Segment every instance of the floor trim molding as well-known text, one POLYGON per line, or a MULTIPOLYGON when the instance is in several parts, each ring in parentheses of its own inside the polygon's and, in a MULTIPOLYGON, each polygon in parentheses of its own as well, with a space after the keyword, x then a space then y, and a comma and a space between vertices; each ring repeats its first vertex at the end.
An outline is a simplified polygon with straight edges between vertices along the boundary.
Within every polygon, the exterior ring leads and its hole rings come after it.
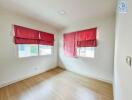
POLYGON ((41 71, 41 72, 29 75, 20 79, 18 79, 5 83, 1 85, 0 84, 0 88, 2 88, 15 83, 19 82, 32 77, 40 74, 46 72, 56 69, 58 67, 71 72, 75 73, 88 78, 94 79, 105 82, 111 84, 113 84, 113 82, 108 80, 103 79, 98 77, 94 77, 89 75, 90 76, 86 76, 72 71, 68 70, 65 68, 59 66, 55 66, 57 67, 54 67, 45 71, 41 71))
POLYGON ((68 71, 81 75, 81 76, 93 79, 101 81, 106 83, 113 84, 113 81, 108 80, 98 77, 93 76, 91 75, 87 75, 89 76, 83 75, 81 74, 67 69, 62 67, 59 68, 61 68, 68 71))
POLYGON ((0 87, 1 88, 5 87, 10 85, 24 80, 32 77, 40 74, 46 72, 56 69, 58 66, 54 67, 53 67, 47 70, 36 73, 32 74, 29 75, 20 79, 18 79, 5 83, 1 84, 0 87))

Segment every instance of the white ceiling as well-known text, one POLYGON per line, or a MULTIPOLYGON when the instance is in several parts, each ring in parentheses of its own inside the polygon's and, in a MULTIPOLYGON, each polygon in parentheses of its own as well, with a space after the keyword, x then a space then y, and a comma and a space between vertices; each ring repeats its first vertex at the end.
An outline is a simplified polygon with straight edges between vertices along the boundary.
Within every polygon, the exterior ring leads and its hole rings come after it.
POLYGON ((61 28, 66 27, 77 21, 80 21, 86 19, 90 19, 95 18, 102 17, 110 15, 112 15, 115 13, 116 5, 116 0, 0 0, 0 7, 4 8, 5 9, 13 11, 17 13, 25 15, 29 17, 31 17, 42 22, 45 22, 51 25, 52 25, 57 28, 61 28), (64 15, 59 15, 58 12, 63 10, 67 13, 64 15))

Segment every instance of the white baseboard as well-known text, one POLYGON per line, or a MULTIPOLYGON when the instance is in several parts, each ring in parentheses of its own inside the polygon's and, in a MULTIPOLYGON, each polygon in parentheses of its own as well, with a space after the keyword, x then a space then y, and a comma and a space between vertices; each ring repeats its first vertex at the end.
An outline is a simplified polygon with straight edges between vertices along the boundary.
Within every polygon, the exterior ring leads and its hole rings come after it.
POLYGON ((100 77, 97 77, 90 75, 85 76, 87 75, 83 75, 79 73, 69 70, 63 67, 59 67, 65 70, 67 70, 80 75, 86 77, 97 80, 102 81, 106 83, 113 84, 113 81, 108 80, 100 77))
MULTIPOLYGON (((0 84, 0 88, 6 87, 7 86, 21 81, 29 78, 37 75, 51 70, 56 68, 56 67, 60 67, 58 66, 57 66, 55 67, 54 67, 50 69, 36 73, 26 76, 20 79, 18 79, 5 83, 1 85, 0 84)), ((88 76, 82 75, 78 73, 76 74, 78 74, 82 76, 83 76, 94 79, 108 83, 113 84, 113 82, 108 80, 97 77, 89 76, 91 75, 88 76)), ((65 70, 68 70, 62 67, 59 68, 61 68, 65 70)), ((76 72, 71 71, 71 72, 76 73, 76 72)))
POLYGON ((40 74, 54 69, 57 67, 52 67, 54 68, 51 68, 47 70, 35 73, 31 74, 20 79, 18 79, 5 83, 0 85, 0 88, 2 88, 15 83, 19 82, 32 77, 40 74))
POLYGON ((113 84, 113 81, 108 80, 98 77, 89 76, 87 77, 95 79, 101 81, 102 81, 106 83, 113 84))
MULTIPOLYGON (((101 81, 106 83, 113 84, 113 81, 107 80, 100 77, 97 77, 90 75, 85 76, 87 75, 83 75, 79 73, 76 74, 78 74, 85 77, 97 80, 101 81)), ((74 73, 76 73, 75 71, 74 73)), ((72 70, 72 72, 73 72, 73 71, 72 70)))

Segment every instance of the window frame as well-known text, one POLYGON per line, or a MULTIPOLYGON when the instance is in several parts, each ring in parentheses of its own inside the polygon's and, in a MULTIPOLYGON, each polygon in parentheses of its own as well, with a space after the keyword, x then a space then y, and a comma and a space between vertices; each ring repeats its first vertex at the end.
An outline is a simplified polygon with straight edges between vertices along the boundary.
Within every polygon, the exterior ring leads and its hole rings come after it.
POLYGON ((39 44, 33 44, 36 45, 38 48, 38 52, 36 56, 31 55, 33 56, 21 57, 19 55, 19 45, 33 45, 31 44, 17 44, 17 57, 21 59, 22 58, 26 58, 37 57, 48 56, 52 56, 54 52, 54 46, 52 46, 52 48, 51 52, 52 50, 51 54, 45 55, 40 55, 39 50, 39 44))

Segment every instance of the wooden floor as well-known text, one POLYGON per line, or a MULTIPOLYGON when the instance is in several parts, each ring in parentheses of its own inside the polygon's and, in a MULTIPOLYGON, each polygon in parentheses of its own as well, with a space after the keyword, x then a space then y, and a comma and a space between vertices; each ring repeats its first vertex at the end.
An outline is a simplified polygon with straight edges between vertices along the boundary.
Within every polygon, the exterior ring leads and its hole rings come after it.
POLYGON ((65 71, 59 68, 57 68, 55 69, 50 71, 25 80, 11 85, 0 89, 0 100, 113 100, 112 89, 112 85, 99 81, 91 79, 75 74, 71 72, 65 71))

